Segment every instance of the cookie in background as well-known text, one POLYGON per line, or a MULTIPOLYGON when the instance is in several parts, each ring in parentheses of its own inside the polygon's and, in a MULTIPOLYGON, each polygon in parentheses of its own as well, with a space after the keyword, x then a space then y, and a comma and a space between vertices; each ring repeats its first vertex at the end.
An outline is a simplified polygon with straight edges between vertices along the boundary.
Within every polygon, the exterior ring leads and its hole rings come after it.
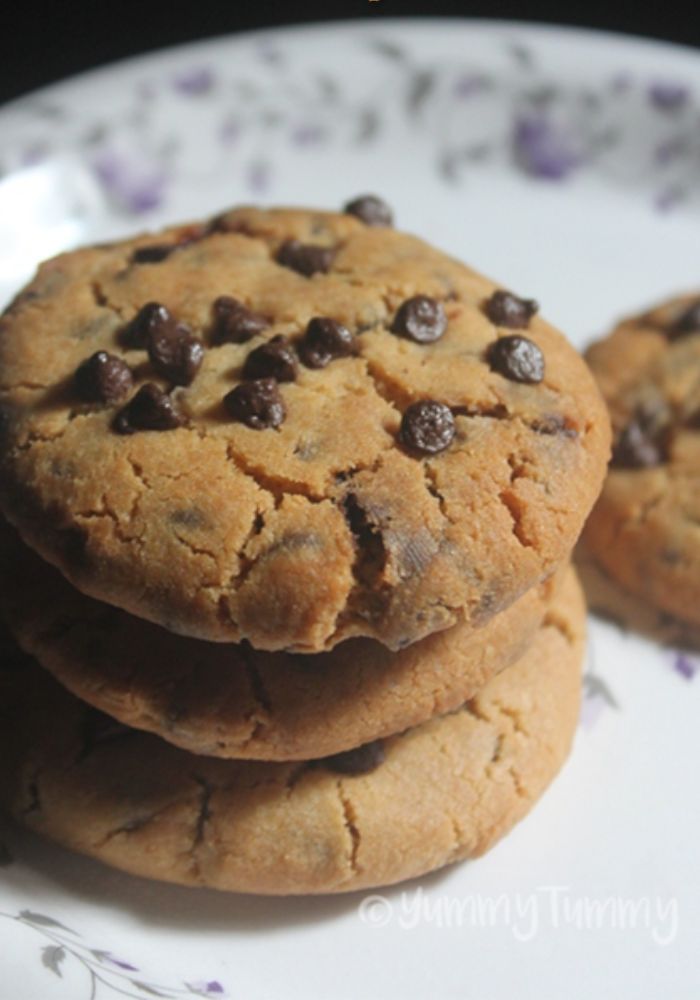
POLYGON ((584 546, 600 573, 623 590, 619 600, 607 585, 607 598, 601 595, 601 579, 595 589, 594 605, 610 605, 611 612, 681 642, 696 645, 700 623, 700 361, 700 298, 697 294, 677 297, 620 323, 607 337, 591 346, 586 356, 609 408, 613 425, 614 441, 610 470, 600 497, 585 527, 584 546), (634 610, 630 602, 634 597, 642 604, 634 610))

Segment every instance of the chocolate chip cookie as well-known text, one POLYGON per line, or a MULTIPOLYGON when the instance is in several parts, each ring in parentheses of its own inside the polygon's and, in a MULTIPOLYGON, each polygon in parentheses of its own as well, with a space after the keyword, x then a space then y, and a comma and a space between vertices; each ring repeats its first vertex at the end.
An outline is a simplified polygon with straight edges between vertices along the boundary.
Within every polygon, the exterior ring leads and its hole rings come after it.
POLYGON ((0 672, 0 801, 22 824, 72 849, 137 875, 190 885, 269 894, 333 893, 393 883, 484 852, 528 812, 558 771, 569 750, 578 717, 584 612, 576 582, 570 578, 525 656, 494 679, 464 708, 386 740, 320 761, 291 764, 215 760, 186 753, 153 736, 126 728, 78 701, 31 661, 0 672))
POLYGON ((68 253, 49 261, 3 315, 0 332, 0 506, 30 544, 84 592, 179 633, 215 641, 249 641, 256 649, 318 652, 352 636, 373 637, 395 651, 462 620, 471 623, 500 612, 565 559, 599 490, 609 449, 607 416, 587 367, 563 337, 539 316, 536 302, 514 295, 416 238, 391 229, 388 214, 366 204, 339 215, 306 210, 239 208, 206 223, 68 253))
POLYGON ((555 595, 565 571, 534 588, 478 630, 463 623, 395 653, 374 640, 353 639, 324 654, 308 655, 257 652, 248 645, 216 644, 177 636, 159 627, 84 596, 20 542, 12 530, 0 524, 0 562, 4 576, 0 585, 0 612, 21 645, 75 695, 130 726, 154 732, 170 742, 195 753, 224 757, 288 760, 325 756, 395 733, 453 709, 475 694, 489 678, 515 660, 529 645, 555 595))
POLYGON ((612 578, 594 558, 582 539, 575 553, 575 569, 585 594, 587 605, 590 611, 618 627, 622 631, 640 633, 655 643, 690 653, 700 651, 700 626, 678 619, 623 587, 612 578))
POLYGON ((608 337, 591 347, 587 355, 610 409, 614 431, 613 455, 608 479, 586 529, 585 542, 589 552, 607 574, 629 592, 683 622, 700 626, 700 296, 683 296, 621 323, 608 337))

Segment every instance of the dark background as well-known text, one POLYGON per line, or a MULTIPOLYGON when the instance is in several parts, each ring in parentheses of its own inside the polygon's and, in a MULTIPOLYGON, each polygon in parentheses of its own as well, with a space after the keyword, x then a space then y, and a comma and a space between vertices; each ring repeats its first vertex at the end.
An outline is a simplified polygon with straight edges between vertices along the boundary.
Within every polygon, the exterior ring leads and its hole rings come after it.
POLYGON ((631 4, 616 0, 582 3, 565 1, 520 3, 496 2, 487 3, 392 0, 329 0, 325 3, 300 0, 225 0, 172 0, 167 6, 142 0, 140 4, 122 0, 54 0, 44 5, 28 0, 5 0, 2 18, 2 45, 0 49, 0 102, 82 70, 134 54, 195 39, 259 27, 313 21, 365 17, 380 19, 401 16, 462 16, 502 18, 586 26, 660 38, 700 47, 700 14, 692 12, 693 4, 655 4, 639 0, 631 4))

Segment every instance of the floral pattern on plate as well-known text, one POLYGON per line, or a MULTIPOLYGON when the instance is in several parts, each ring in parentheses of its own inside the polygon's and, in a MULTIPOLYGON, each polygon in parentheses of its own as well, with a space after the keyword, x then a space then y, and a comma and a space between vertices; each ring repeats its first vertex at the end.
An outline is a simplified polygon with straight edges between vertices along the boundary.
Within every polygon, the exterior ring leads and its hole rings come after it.
POLYGON ((109 951, 91 947, 83 941, 81 935, 56 919, 45 914, 24 909, 16 914, 0 912, 0 919, 12 920, 34 930, 44 943, 40 944, 37 957, 41 964, 48 972, 61 979, 64 963, 73 962, 82 968, 86 975, 86 999, 95 1000, 99 997, 118 996, 142 1000, 155 997, 165 1000, 184 1000, 188 998, 208 998, 212 1000, 225 1000, 228 995, 220 982, 216 980, 191 981, 174 988, 142 978, 144 974, 136 966, 109 951))
POLYGON ((700 203, 698 168, 700 161, 700 98, 683 78, 640 76, 623 68, 592 80, 564 81, 535 42, 498 34, 481 54, 435 61, 424 57, 419 42, 396 41, 386 32, 365 28, 348 41, 369 71, 350 76, 332 65, 311 67, 293 46, 273 38, 249 42, 244 58, 231 59, 231 66, 186 59, 177 71, 132 71, 125 87, 106 110, 101 102, 79 108, 58 91, 41 92, 15 103, 23 122, 5 141, 0 167, 5 174, 69 150, 77 153, 99 183, 116 213, 144 215, 176 198, 181 182, 220 178, 232 170, 252 197, 273 193, 281 166, 280 155, 309 156, 334 146, 370 156, 399 131, 411 131, 419 140, 416 151, 446 185, 465 184, 473 173, 501 168, 537 181, 563 185, 584 174, 637 192, 658 210, 668 211, 689 202, 700 203), (376 100, 379 79, 383 99, 376 100))

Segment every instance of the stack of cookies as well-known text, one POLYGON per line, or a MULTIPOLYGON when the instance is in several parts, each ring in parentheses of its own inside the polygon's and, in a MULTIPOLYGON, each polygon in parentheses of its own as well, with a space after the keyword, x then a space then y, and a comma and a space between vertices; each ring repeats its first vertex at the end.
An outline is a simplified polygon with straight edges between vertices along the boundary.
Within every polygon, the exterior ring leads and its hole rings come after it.
POLYGON ((0 673, 0 801, 21 822, 69 847, 139 875, 187 884, 261 893, 335 892, 395 882, 484 851, 528 811, 559 769, 569 749, 578 713, 585 608, 568 559, 606 473, 610 431, 604 404, 585 364, 560 333, 540 318, 536 302, 516 296, 417 239, 392 229, 389 209, 378 199, 365 196, 336 213, 238 208, 209 222, 65 254, 47 263, 5 312, 0 333, 0 484, 2 573, 0 605, 8 630, 0 673))

